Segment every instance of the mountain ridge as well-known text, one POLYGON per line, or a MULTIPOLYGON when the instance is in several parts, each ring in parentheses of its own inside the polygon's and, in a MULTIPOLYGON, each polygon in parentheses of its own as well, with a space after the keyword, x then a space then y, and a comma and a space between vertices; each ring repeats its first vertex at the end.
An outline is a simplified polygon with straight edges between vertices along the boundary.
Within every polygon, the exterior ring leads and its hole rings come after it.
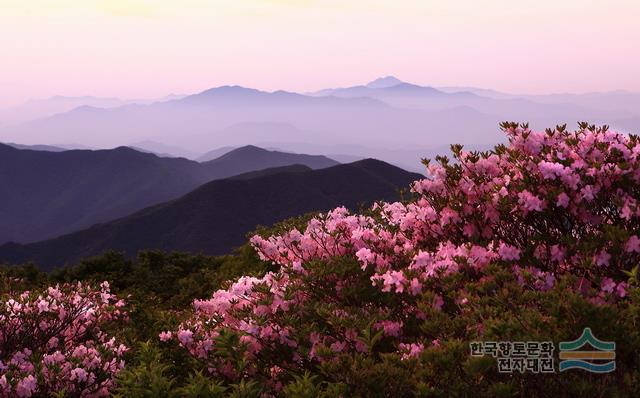
POLYGON ((314 211, 326 211, 342 204, 354 210, 361 204, 369 204, 378 200, 398 200, 398 189, 409 187, 409 183, 422 177, 377 160, 367 159, 349 164, 343 164, 323 169, 305 171, 289 166, 290 170, 248 178, 215 180, 201 186, 179 198, 143 209, 128 216, 49 240, 23 245, 10 243, 0 246, 0 260, 15 264, 33 261, 46 268, 74 262, 81 258, 97 254, 111 249, 133 255, 139 250, 152 249, 210 254, 223 254, 244 242, 246 234, 260 225, 270 225, 290 217, 314 211))
POLYGON ((12 241, 27 242, 49 238, 129 214, 144 207, 176 198, 211 180, 263 169, 294 164, 304 164, 314 168, 334 166, 337 162, 326 157, 252 149, 261 154, 249 156, 241 151, 231 151, 224 160, 200 163, 182 158, 165 158, 123 146, 106 150, 69 150, 61 152, 49 152, 15 148, 0 144, 0 201, 0 242, 12 241))

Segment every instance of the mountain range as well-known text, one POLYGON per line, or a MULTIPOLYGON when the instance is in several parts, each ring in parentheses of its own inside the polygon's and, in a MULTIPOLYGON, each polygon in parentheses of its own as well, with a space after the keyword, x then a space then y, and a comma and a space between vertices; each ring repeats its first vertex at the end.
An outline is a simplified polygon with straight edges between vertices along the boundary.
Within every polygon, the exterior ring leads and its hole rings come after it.
POLYGON ((124 147, 107 150, 70 150, 58 152, 22 149, 0 144, 0 233, 0 241, 31 242, 50 238, 129 214, 148 206, 176 198, 209 181, 257 170, 294 164, 302 164, 314 169, 338 165, 336 161, 323 156, 295 154, 267 150, 253 146, 237 148, 217 159, 201 163, 181 158, 166 158, 124 147))
POLYGON ((504 140, 497 127, 504 120, 527 122, 536 129, 584 120, 594 123, 604 123, 627 132, 640 130, 640 94, 627 92, 575 94, 520 95, 470 87, 438 87, 417 85, 388 75, 363 85, 326 89, 304 94, 282 91, 269 92, 234 85, 211 88, 192 95, 167 97, 157 101, 141 101, 101 102, 94 98, 63 101, 60 96, 50 100, 54 103, 81 105, 9 125, 0 126, 0 140, 23 144, 59 146, 63 143, 74 143, 97 148, 129 146, 161 155, 211 160, 216 153, 205 157, 205 152, 215 148, 238 147, 250 144, 279 143, 278 148, 298 151, 292 144, 302 142, 309 146, 333 146, 332 152, 313 151, 313 153, 330 153, 353 158, 374 157, 414 170, 420 170, 419 158, 454 143, 462 143, 471 149, 486 148, 504 140), (353 149, 365 145, 372 154, 353 149))
POLYGON ((398 200, 400 189, 407 188, 410 182, 422 177, 377 160, 367 160, 316 170, 302 164, 254 172, 231 178, 212 181, 177 199, 146 208, 128 216, 49 240, 23 245, 10 243, 0 246, 0 261, 16 264, 33 261, 46 269, 68 263, 73 263, 84 257, 100 254, 106 250, 116 250, 132 255, 143 249, 156 249, 168 251, 182 251, 215 255, 227 253, 244 242, 247 234, 259 225, 270 225, 287 218, 315 211, 325 211, 341 205, 354 210, 360 205, 366 205, 378 200, 398 200))
POLYGON ((85 106, 90 106, 104 108, 113 108, 129 104, 147 104, 155 102, 159 102, 182 98, 180 95, 171 94, 164 97, 156 99, 139 99, 125 100, 117 98, 110 98, 90 96, 66 96, 58 95, 43 99, 33 99, 19 105, 4 109, 0 109, 0 126, 17 124, 36 119, 50 116, 56 114, 70 111, 78 107, 85 106))
POLYGON ((0 111, 0 140, 11 143, 0 145, 0 260, 12 263, 34 261, 48 268, 113 249, 132 255, 143 249, 176 250, 220 255, 243 243, 246 234, 260 225, 269 225, 289 217, 342 205, 352 208, 376 200, 396 200, 399 189, 420 176, 409 171, 422 171, 421 158, 448 153, 450 143, 463 143, 467 149, 485 150, 504 139, 497 126, 503 120, 528 122, 535 129, 584 120, 594 123, 604 123, 628 133, 640 129, 640 94, 620 91, 606 93, 521 95, 471 87, 431 87, 406 82, 389 75, 362 85, 325 89, 305 94, 282 91, 269 92, 234 85, 211 88, 192 95, 169 96, 156 100, 123 100, 111 98, 59 96, 0 111))

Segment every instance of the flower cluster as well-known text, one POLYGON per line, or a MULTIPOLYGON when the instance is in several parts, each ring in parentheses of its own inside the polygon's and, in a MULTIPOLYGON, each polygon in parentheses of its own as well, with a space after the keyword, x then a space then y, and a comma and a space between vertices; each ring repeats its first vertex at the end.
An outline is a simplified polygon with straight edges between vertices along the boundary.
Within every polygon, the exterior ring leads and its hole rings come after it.
POLYGON ((81 283, 51 287, 42 292, 25 292, 4 297, 0 300, 0 397, 15 397, 46 396, 63 392, 67 396, 89 397, 108 396, 114 377, 124 366, 123 355, 127 348, 108 334, 104 329, 110 322, 127 318, 125 303, 110 292, 108 283, 104 281, 97 290, 81 283))
MULTIPOLYGON (((507 268, 524 288, 542 292, 552 289, 561 275, 575 275, 581 280, 575 288, 595 303, 613 302, 626 297, 627 276, 640 261, 640 139, 581 123, 579 131, 569 133, 563 125, 544 132, 532 132, 527 126, 507 123, 502 125, 509 142, 484 153, 464 151, 461 146, 452 146, 454 160, 438 156, 436 164, 426 161, 429 177, 412 184, 413 197, 409 202, 378 203, 365 215, 352 215, 342 207, 312 219, 301 233, 297 228, 280 235, 268 237, 255 236, 250 240, 262 259, 280 265, 280 269, 261 278, 244 277, 211 298, 194 302, 194 314, 175 333, 178 343, 209 364, 211 371, 230 377, 265 372, 273 366, 290 369, 333 360, 343 352, 370 352, 378 340, 378 350, 397 353, 402 360, 410 360, 438 341, 415 326, 423 319, 444 308, 442 279, 458 275, 481 281, 489 264, 507 268), (230 355, 217 355, 221 339, 229 331, 237 334, 245 349, 241 355, 251 364, 235 367, 230 355), (356 267, 345 265, 350 259, 356 267)), ((456 309, 466 304, 463 291, 455 302, 456 309)), ((164 341, 174 338, 170 331, 160 335, 164 341)))

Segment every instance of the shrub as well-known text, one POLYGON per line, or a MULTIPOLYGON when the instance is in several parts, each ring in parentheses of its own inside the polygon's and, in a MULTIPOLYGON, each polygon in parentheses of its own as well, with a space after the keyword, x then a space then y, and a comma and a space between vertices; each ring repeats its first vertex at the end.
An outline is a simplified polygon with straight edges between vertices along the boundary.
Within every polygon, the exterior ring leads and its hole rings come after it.
POLYGON ((242 277, 205 300, 194 300, 192 315, 175 330, 161 333, 162 341, 176 341, 207 367, 213 376, 235 384, 250 379, 272 393, 293 394, 306 385, 335 396, 508 395, 621 394, 640 389, 637 352, 640 340, 635 326, 639 318, 638 263, 640 256, 639 219, 640 139, 581 123, 579 131, 569 133, 564 126, 542 132, 531 132, 526 125, 506 123, 502 126, 510 142, 487 152, 465 152, 461 146, 452 146, 454 161, 439 156, 436 163, 426 162, 430 177, 412 184, 414 197, 406 203, 378 203, 365 215, 352 215, 342 207, 310 220, 302 232, 298 228, 272 236, 254 236, 251 241, 262 259, 281 267, 261 277, 242 277), (573 340, 585 326, 591 326, 599 337, 619 342, 618 371, 596 379, 576 372, 553 375, 499 374, 488 358, 470 358, 467 344, 474 340, 573 340))
POLYGON ((110 292, 109 285, 105 282, 97 290, 83 283, 59 285, 40 291, 16 293, 6 293, 0 299, 0 396, 7 397, 54 396, 52 395, 89 397, 96 396, 107 396, 113 384, 113 378, 124 366, 123 355, 127 349, 124 345, 118 344, 107 329, 113 321, 126 319, 125 303, 110 292))

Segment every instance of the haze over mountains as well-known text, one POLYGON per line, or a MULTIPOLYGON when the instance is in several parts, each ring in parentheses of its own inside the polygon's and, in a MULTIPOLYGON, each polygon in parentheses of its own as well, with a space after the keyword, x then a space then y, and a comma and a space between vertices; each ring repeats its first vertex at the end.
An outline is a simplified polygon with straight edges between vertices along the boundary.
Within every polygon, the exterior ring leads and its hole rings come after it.
POLYGON ((237 86, 225 86, 209 89, 196 94, 149 103, 142 102, 117 104, 88 101, 80 106, 51 115, 0 127, 0 140, 22 144, 55 145, 73 143, 99 148, 108 148, 129 145, 166 156, 180 156, 194 159, 221 147, 235 147, 251 144, 301 153, 303 143, 306 153, 320 153, 359 158, 375 157, 415 170, 421 170, 419 159, 424 156, 431 156, 452 143, 463 143, 469 148, 485 148, 504 139, 498 131, 498 123, 505 120, 528 121, 533 128, 542 129, 560 123, 574 124, 582 119, 595 123, 605 123, 628 132, 637 131, 640 126, 640 94, 627 92, 583 94, 522 95, 503 93, 487 89, 449 87, 439 88, 416 85, 388 76, 363 85, 322 90, 313 93, 301 94, 282 91, 268 92, 237 86))
POLYGON ((99 254, 106 250, 116 250, 132 255, 143 249, 155 249, 210 254, 224 254, 245 242, 245 235, 260 225, 270 225, 290 217, 314 211, 326 211, 338 206, 345 206, 356 211, 359 205, 367 205, 377 200, 398 200, 400 189, 407 188, 410 182, 422 177, 383 162, 371 159, 312 171, 308 166, 298 165, 249 173, 232 178, 212 181, 177 199, 144 209, 129 216, 46 241, 23 245, 10 243, 0 246, 0 261, 17 264, 32 261, 45 268, 71 263, 85 257, 99 254))
POLYGON ((201 163, 181 158, 165 158, 124 147, 108 150, 72 150, 60 152, 20 149, 0 144, 0 241, 30 242, 49 238, 126 215, 148 206, 176 198, 209 181, 252 171, 295 164, 302 164, 314 169, 338 165, 336 161, 323 156, 315 156, 269 151, 253 146, 237 148, 217 159, 201 163))
POLYGON ((59 95, 44 99, 33 99, 21 105, 5 109, 0 109, 0 126, 7 125, 12 125, 69 111, 82 106, 88 106, 104 108, 113 108, 129 104, 138 103, 142 104, 163 101, 180 98, 180 95, 171 94, 155 100, 125 100, 117 98, 108 98, 88 96, 75 97, 59 95))
POLYGON ((169 96, 155 102, 88 97, 52 97, 0 112, 0 143, 0 173, 0 262, 37 261, 46 268, 112 249, 132 254, 143 249, 180 250, 220 255, 243 243, 246 234, 260 224, 268 225, 305 212, 327 210, 339 205, 352 207, 377 200, 395 200, 399 190, 421 176, 405 170, 424 171, 419 159, 448 153, 450 143, 464 143, 467 149, 487 149, 504 139, 497 126, 503 120, 527 121, 541 129, 560 123, 574 123, 580 120, 607 124, 626 132, 636 132, 640 126, 640 94, 625 92, 578 94, 517 95, 470 87, 429 87, 404 82, 390 75, 363 85, 329 89, 303 94, 282 91, 268 92, 237 86, 222 86, 186 96, 169 96))

